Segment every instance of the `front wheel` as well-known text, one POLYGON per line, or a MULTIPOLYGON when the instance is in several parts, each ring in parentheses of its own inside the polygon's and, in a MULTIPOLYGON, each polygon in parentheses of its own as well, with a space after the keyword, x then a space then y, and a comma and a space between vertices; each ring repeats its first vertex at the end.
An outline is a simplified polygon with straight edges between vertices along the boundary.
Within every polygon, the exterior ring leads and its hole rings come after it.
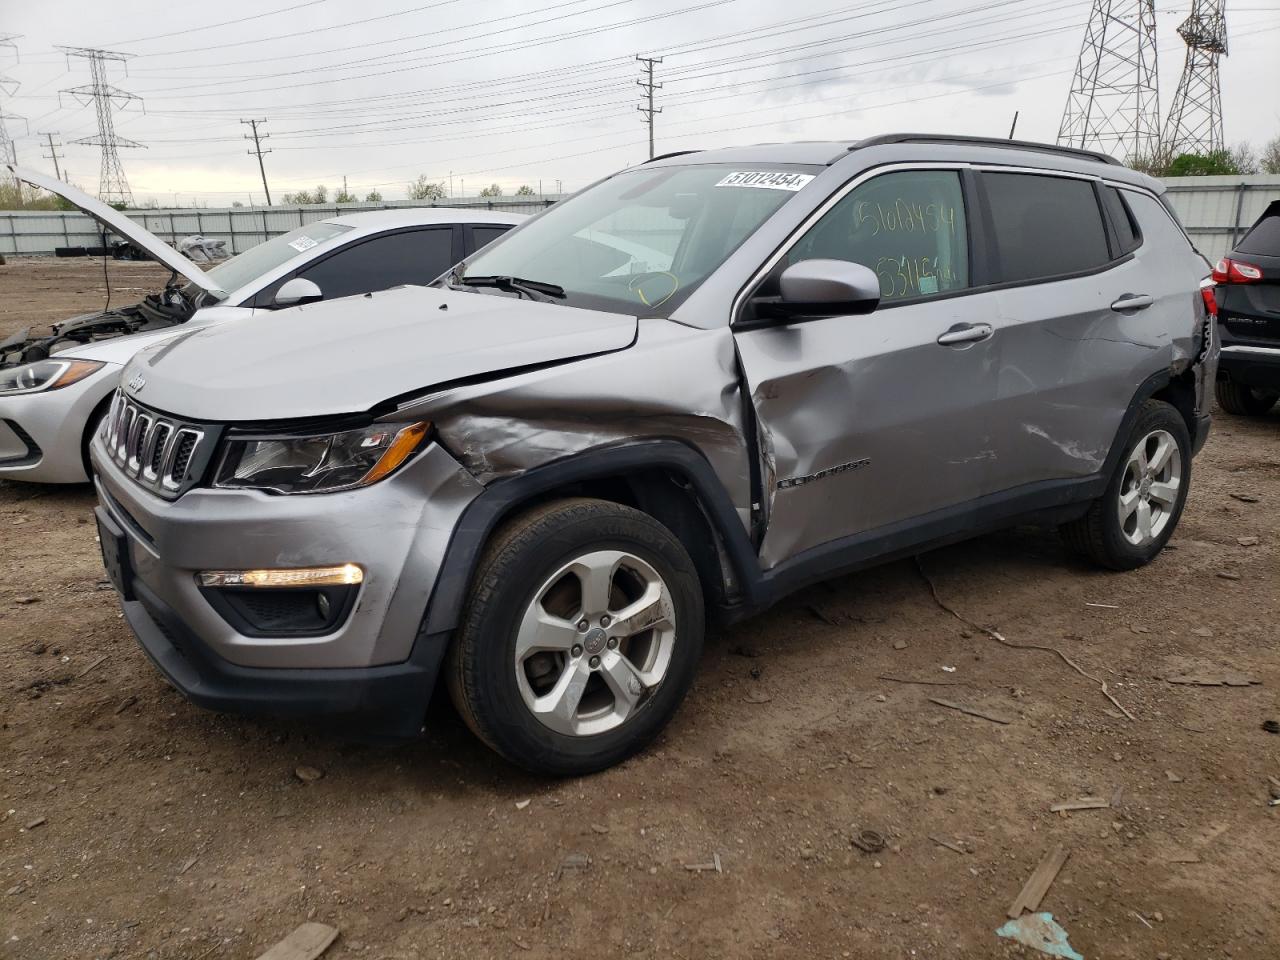
POLYGON ((1065 541, 1073 550, 1100 565, 1115 570, 1130 570, 1148 563, 1159 553, 1172 535, 1184 507, 1191 477, 1191 445, 1186 423, 1176 408, 1162 401, 1147 400, 1125 441, 1123 454, 1102 497, 1094 501, 1084 516, 1060 527, 1065 541))
POLYGON ((1244 416, 1261 416, 1266 414, 1278 400, 1277 394, 1256 389, 1224 379, 1215 383, 1215 393, 1219 406, 1229 414, 1244 416))
POLYGON ((701 652, 704 629, 703 598, 696 570, 685 548, 666 527, 642 512, 615 503, 588 499, 566 499, 541 506, 502 527, 480 562, 464 616, 450 653, 446 674, 453 703, 474 734, 507 759, 538 774, 579 775, 609 767, 647 745, 671 719, 690 686, 701 652))

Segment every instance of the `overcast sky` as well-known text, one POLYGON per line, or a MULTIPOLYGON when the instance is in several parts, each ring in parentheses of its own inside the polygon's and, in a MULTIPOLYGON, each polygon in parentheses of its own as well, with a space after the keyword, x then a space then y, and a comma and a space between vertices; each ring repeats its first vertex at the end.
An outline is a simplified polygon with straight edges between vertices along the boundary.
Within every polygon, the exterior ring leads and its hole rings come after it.
MULTIPOLYGON (((113 84, 143 100, 118 104, 116 133, 146 145, 120 153, 135 199, 218 205, 264 199, 256 162, 248 155, 241 118, 267 119, 267 173, 274 196, 323 183, 333 191, 346 175, 352 193, 402 199, 408 182, 421 173, 471 195, 487 183, 571 190, 647 156, 636 54, 665 57, 657 69, 657 152, 774 140, 852 139, 895 130, 1005 136, 1016 109, 1019 138, 1054 141, 1090 6, 1089 0, 918 0, 914 3, 750 0, 431 0, 231 0, 200 4, 133 0, 33 3, 5 0, 0 32, 19 34, 17 55, 0 48, 0 70, 21 85, 0 106, 28 121, 8 121, 20 163, 53 171, 41 133, 56 131, 71 182, 98 192, 98 148, 70 142, 97 132, 94 108, 58 91, 89 82, 89 62, 58 53, 55 44, 102 47, 134 56, 107 66, 113 84)), ((1280 132, 1280 0, 1243 0, 1229 9, 1230 54, 1221 67, 1227 141, 1261 144, 1280 132)), ((1171 102, 1186 49, 1175 31, 1190 3, 1157 3, 1162 106, 1171 102)))

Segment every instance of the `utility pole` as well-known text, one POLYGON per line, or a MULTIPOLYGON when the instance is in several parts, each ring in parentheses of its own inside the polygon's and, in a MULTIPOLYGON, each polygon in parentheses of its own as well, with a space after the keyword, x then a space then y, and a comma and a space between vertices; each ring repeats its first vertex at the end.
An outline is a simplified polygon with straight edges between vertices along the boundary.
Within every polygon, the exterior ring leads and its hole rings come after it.
POLYGON ((264 167, 263 158, 264 153, 271 153, 270 149, 264 150, 261 146, 261 141, 270 138, 268 133, 259 133, 258 124, 266 124, 266 118, 259 119, 240 120, 241 124, 250 126, 252 133, 248 135, 244 135, 244 139, 253 141, 255 148, 246 152, 250 155, 256 155, 259 165, 267 203, 271 207, 272 203, 264 167))
POLYGON ((61 143, 55 144, 53 139, 57 132, 45 132, 41 134, 47 138, 50 153, 41 155, 48 159, 52 159, 55 167, 55 175, 57 179, 62 180, 62 176, 59 161, 63 156, 58 153, 57 150, 61 143))
POLYGON ((645 79, 637 80, 637 84, 644 90, 647 98, 647 106, 643 103, 637 106, 637 110, 644 116, 648 127, 649 143, 649 159, 653 158, 655 154, 654 145, 654 116, 662 111, 662 107, 654 107, 654 92, 664 86, 659 83, 655 84, 653 77, 655 64, 663 63, 663 58, 642 57, 637 55, 636 60, 644 65, 642 69, 646 75, 645 79))
POLYGON ((112 85, 107 80, 106 65, 109 60, 126 63, 132 55, 94 48, 59 46, 69 58, 76 57, 88 60, 92 83, 60 91, 70 95, 83 105, 94 101, 98 126, 98 136, 81 138, 71 142, 78 144, 99 146, 101 150, 99 198, 106 202, 132 205, 133 197, 118 152, 119 148, 142 148, 142 144, 115 134, 113 112, 133 101, 141 102, 141 98, 112 85))

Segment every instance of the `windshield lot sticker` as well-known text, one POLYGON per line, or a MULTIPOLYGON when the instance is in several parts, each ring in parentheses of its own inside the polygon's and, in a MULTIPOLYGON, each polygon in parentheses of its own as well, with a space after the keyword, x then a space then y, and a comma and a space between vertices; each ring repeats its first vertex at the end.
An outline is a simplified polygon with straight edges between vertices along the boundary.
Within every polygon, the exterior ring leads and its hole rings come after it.
POLYGON ((814 175, 783 172, 749 171, 747 172, 731 172, 714 186, 719 187, 740 187, 774 189, 794 192, 799 190, 813 179, 814 175))
POLYGON ((289 242, 289 246, 300 252, 304 252, 318 245, 318 241, 304 235, 289 242))

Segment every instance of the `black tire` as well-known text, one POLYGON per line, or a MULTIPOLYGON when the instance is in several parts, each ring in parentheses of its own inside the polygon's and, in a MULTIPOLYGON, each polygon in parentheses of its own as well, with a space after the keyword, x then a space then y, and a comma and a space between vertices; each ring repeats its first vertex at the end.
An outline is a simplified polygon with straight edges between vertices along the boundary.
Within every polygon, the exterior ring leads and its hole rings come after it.
POLYGON ((1215 385, 1215 393, 1218 404, 1227 413, 1242 416, 1262 416, 1269 412, 1277 400, 1277 395, 1257 390, 1229 380, 1219 379, 1215 385))
POLYGON ((700 658, 705 628, 703 597, 696 569, 685 548, 667 528, 648 515, 617 503, 576 497, 541 505, 507 523, 498 531, 479 562, 463 617, 447 658, 446 677, 452 700, 463 719, 479 738, 507 760, 540 775, 568 776, 592 773, 618 763, 650 743, 669 722, 689 689, 700 658), (644 701, 618 727, 592 735, 569 735, 546 727, 524 703, 515 671, 515 647, 519 622, 540 587, 563 565, 593 550, 625 550, 651 566, 666 584, 674 609, 675 639, 666 673, 644 701))
POLYGON ((1084 516, 1061 526, 1060 531, 1067 546, 1076 553, 1103 567, 1119 571, 1135 569, 1151 561, 1163 548, 1175 530, 1184 507, 1191 480, 1191 441, 1185 421, 1175 407, 1162 401, 1149 400, 1144 402, 1137 418, 1123 444, 1123 452, 1103 495, 1092 503, 1084 516), (1167 431, 1175 440, 1180 458, 1181 478, 1174 505, 1158 535, 1150 542, 1141 546, 1133 544, 1125 537, 1117 507, 1127 473, 1130 454, 1141 440, 1157 430, 1167 431))

